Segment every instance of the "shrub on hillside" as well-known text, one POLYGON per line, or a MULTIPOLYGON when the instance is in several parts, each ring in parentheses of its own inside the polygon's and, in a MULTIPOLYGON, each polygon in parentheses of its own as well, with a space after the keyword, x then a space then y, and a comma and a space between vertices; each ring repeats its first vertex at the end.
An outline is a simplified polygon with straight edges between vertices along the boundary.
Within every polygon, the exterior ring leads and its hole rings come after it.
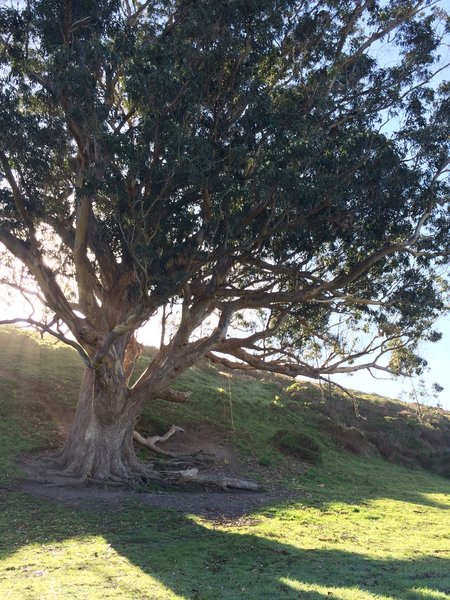
POLYGON ((440 475, 444 477, 450 478, 450 447, 443 450, 434 454, 433 459, 433 471, 440 475))
POLYGON ((357 455, 368 456, 376 454, 376 450, 373 445, 368 440, 364 432, 354 426, 347 426, 321 414, 316 420, 321 431, 327 435, 338 447, 353 454, 357 455))
POLYGON ((286 430, 279 430, 273 437, 273 441, 278 448, 284 453, 314 464, 320 463, 322 458, 321 455, 321 447, 313 438, 301 432, 286 430))
POLYGON ((389 461, 393 461, 393 459, 401 454, 401 447, 397 439, 389 432, 383 432, 379 431, 375 433, 369 435, 369 439, 376 447, 382 457, 389 461))

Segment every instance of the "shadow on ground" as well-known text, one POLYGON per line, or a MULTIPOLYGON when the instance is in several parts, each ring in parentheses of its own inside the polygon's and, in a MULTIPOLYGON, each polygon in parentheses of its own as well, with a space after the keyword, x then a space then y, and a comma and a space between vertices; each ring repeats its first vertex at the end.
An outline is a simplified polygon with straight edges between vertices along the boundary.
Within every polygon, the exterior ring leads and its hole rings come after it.
MULTIPOLYGON (((24 494, 4 494, 1 503, 3 531, 0 531, 0 558, 10 555, 27 543, 54 544, 69 538, 101 535, 119 554, 146 574, 159 581, 170 590, 187 600, 289 598, 311 600, 344 598, 349 588, 402 600, 420 600, 450 594, 450 560, 442 555, 408 560, 378 560, 365 555, 337 550, 308 549, 302 539, 298 540, 301 549, 250 533, 252 524, 258 523, 258 516, 243 518, 239 524, 249 527, 239 532, 207 527, 188 518, 189 506, 184 513, 157 509, 133 501, 115 502, 113 509, 101 501, 94 511, 83 508, 65 507, 24 494)), ((117 597, 123 594, 133 597, 142 597, 142 588, 134 589, 128 584, 117 582, 117 597)), ((86 568, 99 569, 102 565, 100 557, 96 562, 88 563, 86 568)), ((228 501, 234 502, 231 494, 228 501)))

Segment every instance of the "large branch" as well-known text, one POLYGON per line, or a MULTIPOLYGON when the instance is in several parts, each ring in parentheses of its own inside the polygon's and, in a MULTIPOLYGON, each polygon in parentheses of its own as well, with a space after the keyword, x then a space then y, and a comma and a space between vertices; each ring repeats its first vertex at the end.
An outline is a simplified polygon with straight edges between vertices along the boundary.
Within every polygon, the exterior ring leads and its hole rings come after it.
POLYGON ((170 473, 171 478, 177 476, 179 480, 184 483, 197 483, 217 486, 225 490, 228 488, 233 488, 242 489, 250 491, 260 491, 261 488, 259 484, 251 481, 243 480, 215 474, 199 473, 198 468, 189 468, 189 469, 175 473, 170 473))
MULTIPOLYGON (((419 220, 413 232, 410 237, 401 242, 386 245, 366 257, 346 273, 337 276, 329 280, 325 280, 308 272, 304 278, 313 282, 301 288, 282 291, 275 289, 275 284, 271 284, 272 290, 260 288, 241 289, 224 286, 217 291, 215 307, 221 310, 227 308, 233 312, 245 309, 269 308, 291 304, 292 305, 300 303, 329 302, 335 299, 343 301, 349 299, 354 304, 381 306, 388 305, 374 298, 359 298, 341 291, 370 270, 370 268, 385 258, 394 254, 403 252, 410 253, 411 247, 418 241, 421 231, 430 215, 430 211, 426 211, 419 220)), ((288 276, 292 272, 292 267, 285 267, 281 264, 278 275, 282 275, 285 269, 288 276)), ((301 280, 301 271, 297 279, 301 280)), ((275 272, 275 266, 271 269, 275 272)), ((447 253, 443 252, 442 257, 447 253)))
POLYGON ((426 210, 417 223, 411 236, 402 242, 395 244, 389 244, 374 252, 359 263, 345 275, 341 275, 328 282, 321 284, 307 294, 308 299, 317 297, 321 293, 331 290, 341 289, 357 280, 362 275, 368 271, 371 267, 384 258, 398 252, 408 252, 411 246, 416 243, 420 236, 421 231, 431 214, 431 210, 426 210))
POLYGON ((290 377, 302 376, 317 379, 321 373, 317 369, 308 365, 302 365, 277 361, 266 361, 261 359, 255 354, 246 351, 236 343, 227 343, 228 341, 214 347, 214 352, 209 352, 206 356, 213 362, 220 363, 230 368, 239 370, 240 369, 247 370, 248 367, 240 367, 239 364, 247 365, 256 370, 266 371, 286 375, 290 377), (234 357, 238 360, 232 362, 225 357, 223 358, 215 352, 223 353, 234 357))
POLYGON ((159 352, 129 392, 136 402, 143 402, 151 398, 160 398, 174 402, 183 402, 189 397, 190 393, 176 392, 170 388, 170 383, 183 372, 206 354, 216 343, 225 338, 232 312, 227 309, 223 312, 216 327, 209 336, 193 341, 188 340, 194 331, 212 311, 210 300, 204 300, 188 304, 191 297, 186 289, 183 305, 182 318, 176 334, 169 344, 162 346, 159 352))
POLYGON ((73 253, 78 289, 79 302, 85 315, 91 318, 95 317, 99 307, 96 301, 93 293, 95 277, 87 257, 88 237, 88 232, 91 208, 91 198, 86 194, 81 193, 78 202, 76 214, 76 223, 73 253))
MULTIPOLYGON (((107 243, 104 239, 101 230, 101 225, 91 210, 90 214, 88 246, 94 254, 100 268, 101 286, 97 280, 93 266, 88 261, 85 266, 90 272, 90 279, 96 295, 103 301, 105 291, 110 290, 115 286, 119 277, 116 260, 107 243)), ((42 220, 49 225, 60 238, 66 247, 73 253, 75 248, 76 231, 72 223, 72 219, 62 218, 57 218, 51 215, 46 214, 42 216, 42 220)))
POLYGON ((352 63, 367 50, 377 42, 396 29, 401 24, 418 14, 426 7, 427 3, 421 0, 410 9, 405 12, 405 11, 398 10, 398 16, 393 18, 381 29, 371 34, 349 58, 348 63, 352 63))
MULTIPOLYGON (((213 350, 205 355, 211 362, 223 365, 233 370, 246 370, 253 369, 285 375, 291 377, 304 376, 310 378, 317 379, 326 375, 351 373, 363 370, 373 369, 396 375, 392 369, 378 364, 381 358, 386 354, 396 349, 396 346, 386 348, 386 340, 375 346, 368 345, 364 351, 352 353, 341 360, 336 361, 330 365, 328 358, 323 365, 312 366, 289 352, 285 352, 281 347, 278 351, 279 359, 267 360, 263 350, 255 347, 245 349, 245 341, 236 338, 223 341, 215 346, 213 350), (369 354, 377 353, 373 359, 364 363, 348 364, 369 354), (231 361, 228 356, 234 357, 237 361, 231 361)), ((399 343, 397 348, 404 347, 404 343, 399 343)), ((275 348, 268 354, 276 354, 275 348)))
MULTIPOLYGON (((49 305, 55 313, 62 317, 74 332, 75 315, 56 281, 55 275, 45 263, 40 246, 36 238, 36 231, 32 215, 27 208, 23 195, 17 182, 8 159, 4 152, 0 149, 0 162, 6 179, 12 191, 17 211, 28 231, 28 241, 26 245, 5 229, 0 230, 0 239, 12 254, 25 264, 36 279, 49 305)), ((92 270, 87 259, 84 239, 87 235, 87 228, 84 223, 89 216, 84 205, 80 217, 80 233, 76 229, 74 243, 74 256, 80 292, 80 304, 87 317, 91 317, 93 313, 91 308, 95 302, 93 292, 95 281, 92 270)))

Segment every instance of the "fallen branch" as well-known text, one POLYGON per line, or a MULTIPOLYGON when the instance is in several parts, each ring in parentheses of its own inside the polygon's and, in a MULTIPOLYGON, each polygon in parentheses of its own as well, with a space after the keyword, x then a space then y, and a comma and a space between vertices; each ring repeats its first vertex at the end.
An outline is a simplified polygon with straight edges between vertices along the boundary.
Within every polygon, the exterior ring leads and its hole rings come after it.
POLYGON ((205 466, 205 464, 210 464, 214 463, 216 458, 215 455, 207 453, 201 450, 191 454, 185 455, 177 455, 176 457, 162 461, 157 461, 154 465, 154 469, 161 471, 171 470, 175 472, 188 468, 192 468, 196 465, 201 466, 205 466))
POLYGON ((172 425, 168 432, 162 436, 157 435, 147 438, 146 438, 141 435, 136 431, 133 432, 133 439, 143 446, 148 448, 156 453, 175 458, 179 455, 166 451, 155 445, 158 443, 164 442, 171 438, 176 432, 184 432, 183 428, 178 426, 172 425))
POLYGON ((206 484, 217 486, 224 490, 229 488, 233 488, 251 491, 260 491, 260 487, 257 483, 245 480, 227 477, 228 476, 209 474, 200 474, 197 468, 190 468, 183 471, 165 473, 168 480, 175 478, 174 482, 206 484))

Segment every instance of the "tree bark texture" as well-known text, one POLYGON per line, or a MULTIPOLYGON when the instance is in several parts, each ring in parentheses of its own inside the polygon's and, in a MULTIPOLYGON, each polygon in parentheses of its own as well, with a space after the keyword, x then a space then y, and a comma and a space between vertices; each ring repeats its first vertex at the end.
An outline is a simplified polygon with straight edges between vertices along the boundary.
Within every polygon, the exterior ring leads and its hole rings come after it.
POLYGON ((103 365, 97 369, 86 369, 81 387, 74 420, 69 436, 58 458, 58 464, 65 474, 83 479, 105 480, 110 479, 125 479, 142 472, 143 468, 136 457, 132 438, 137 415, 137 406, 131 400, 122 372, 118 373, 108 365, 103 365))

